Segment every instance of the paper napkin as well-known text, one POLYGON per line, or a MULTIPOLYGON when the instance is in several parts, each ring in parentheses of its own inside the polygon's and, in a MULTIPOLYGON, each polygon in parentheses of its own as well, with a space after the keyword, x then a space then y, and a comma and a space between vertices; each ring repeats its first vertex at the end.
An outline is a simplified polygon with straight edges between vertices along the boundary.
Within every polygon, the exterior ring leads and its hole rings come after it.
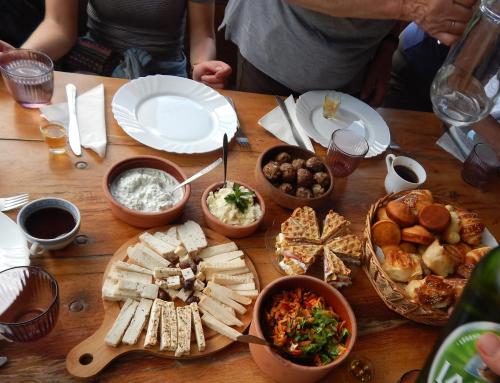
MULTIPOLYGON (((261 118, 258 122, 258 124, 271 133, 279 139, 291 145, 299 146, 294 137, 285 116, 279 107, 276 107, 261 118)), ((298 132, 305 144, 308 150, 315 152, 312 143, 296 117, 296 104, 292 95, 290 95, 285 101, 285 105, 298 132)))
MULTIPOLYGON (((101 158, 105 157, 107 140, 106 135, 104 93, 104 86, 101 84, 76 97, 76 106, 81 145, 96 152, 101 158)), ((67 130, 69 121, 67 102, 63 103, 55 104, 40 107, 42 117, 50 121, 57 121, 63 123, 67 130)))

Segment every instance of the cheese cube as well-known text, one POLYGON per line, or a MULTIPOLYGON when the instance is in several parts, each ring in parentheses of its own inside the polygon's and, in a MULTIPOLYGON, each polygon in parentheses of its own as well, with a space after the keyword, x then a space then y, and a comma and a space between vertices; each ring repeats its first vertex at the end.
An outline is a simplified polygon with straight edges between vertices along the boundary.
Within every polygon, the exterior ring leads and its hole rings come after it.
POLYGON ((176 289, 176 290, 181 288, 181 281, 180 276, 176 275, 177 276, 168 277, 166 281, 167 288, 170 289, 176 289))

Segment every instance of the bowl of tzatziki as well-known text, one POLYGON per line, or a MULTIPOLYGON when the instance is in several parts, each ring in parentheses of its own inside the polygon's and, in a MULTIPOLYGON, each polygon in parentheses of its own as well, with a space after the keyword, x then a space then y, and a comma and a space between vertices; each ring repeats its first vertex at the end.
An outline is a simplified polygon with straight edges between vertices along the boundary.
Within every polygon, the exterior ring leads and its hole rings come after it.
POLYGON ((105 196, 110 203, 112 212, 114 216, 133 226, 147 228, 165 225, 176 219, 181 213, 190 196, 191 189, 189 184, 174 191, 172 190, 186 179, 185 173, 174 163, 160 157, 143 155, 125 159, 114 164, 105 174, 103 187, 105 196))

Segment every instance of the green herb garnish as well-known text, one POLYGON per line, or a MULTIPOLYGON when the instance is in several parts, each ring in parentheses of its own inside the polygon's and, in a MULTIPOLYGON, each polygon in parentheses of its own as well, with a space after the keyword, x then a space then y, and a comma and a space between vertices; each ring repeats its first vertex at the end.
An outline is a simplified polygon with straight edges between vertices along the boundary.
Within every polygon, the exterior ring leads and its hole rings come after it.
POLYGON ((254 193, 249 191, 243 191, 240 189, 240 185, 234 183, 232 193, 227 195, 224 200, 228 203, 234 204, 241 213, 244 213, 248 208, 250 200, 253 199, 254 193))

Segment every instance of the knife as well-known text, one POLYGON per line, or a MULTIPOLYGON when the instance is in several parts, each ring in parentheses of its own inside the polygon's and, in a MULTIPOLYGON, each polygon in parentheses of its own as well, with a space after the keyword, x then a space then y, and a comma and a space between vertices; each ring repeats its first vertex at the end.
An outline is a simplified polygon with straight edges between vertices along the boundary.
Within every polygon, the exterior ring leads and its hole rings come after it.
POLYGON ((79 130, 76 112, 76 89, 75 85, 71 84, 66 84, 66 91, 68 104, 69 120, 68 135, 70 147, 75 155, 81 156, 81 147, 79 130))
POLYGON ((284 102, 279 96, 275 96, 275 98, 279 107, 285 116, 288 123, 291 129, 292 133, 293 136, 299 147, 301 147, 307 150, 308 150, 305 144, 297 130, 291 118, 284 102))

